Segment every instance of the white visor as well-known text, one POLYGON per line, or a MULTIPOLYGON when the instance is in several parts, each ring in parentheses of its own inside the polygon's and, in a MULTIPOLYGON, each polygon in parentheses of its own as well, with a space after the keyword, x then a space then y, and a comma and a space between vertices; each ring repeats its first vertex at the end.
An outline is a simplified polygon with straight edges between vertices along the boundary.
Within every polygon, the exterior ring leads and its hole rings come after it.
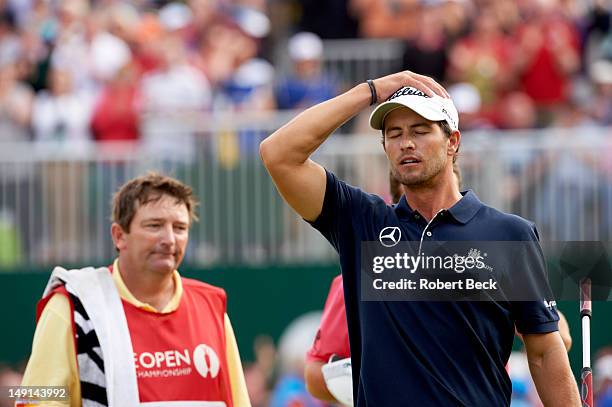
POLYGON ((403 87, 398 90, 386 101, 377 106, 370 116, 370 126, 377 130, 382 130, 384 125, 384 121, 386 117, 391 111, 401 107, 409 108, 421 116, 431 121, 446 121, 452 130, 458 130, 459 119, 457 110, 454 105, 451 99, 441 97, 436 95, 432 97, 428 96, 418 89, 410 87, 403 87))

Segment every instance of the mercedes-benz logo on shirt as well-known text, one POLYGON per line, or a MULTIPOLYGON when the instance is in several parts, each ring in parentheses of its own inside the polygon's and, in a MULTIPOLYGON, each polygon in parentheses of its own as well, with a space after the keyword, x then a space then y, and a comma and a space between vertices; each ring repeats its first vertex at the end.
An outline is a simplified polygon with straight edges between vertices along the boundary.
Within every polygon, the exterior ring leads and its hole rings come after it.
POLYGON ((401 239, 401 231, 399 227, 394 226, 392 227, 386 227, 382 229, 379 235, 379 240, 381 244, 385 247, 393 247, 398 244, 401 239))

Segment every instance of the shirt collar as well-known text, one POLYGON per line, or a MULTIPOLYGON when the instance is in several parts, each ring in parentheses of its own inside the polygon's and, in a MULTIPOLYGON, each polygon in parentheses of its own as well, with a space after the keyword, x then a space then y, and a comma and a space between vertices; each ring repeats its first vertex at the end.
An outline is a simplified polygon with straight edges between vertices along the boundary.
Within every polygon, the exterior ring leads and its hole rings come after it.
POLYGON ((122 299, 137 307, 150 312, 166 314, 175 311, 179 305, 183 290, 180 275, 176 269, 173 273, 173 277, 175 290, 171 299, 164 309, 160 312, 148 303, 141 302, 130 292, 122 278, 119 269, 118 259, 116 259, 113 264, 113 270, 112 277, 117 288, 119 294, 122 299))
MULTIPOLYGON (((457 221, 462 224, 465 224, 473 218, 483 205, 482 203, 472 190, 469 190, 461 192, 462 198, 446 211, 457 221)), ((407 202, 405 195, 402 195, 396 207, 397 214, 401 217, 410 217, 410 215, 414 215, 416 211, 411 208, 407 202)))

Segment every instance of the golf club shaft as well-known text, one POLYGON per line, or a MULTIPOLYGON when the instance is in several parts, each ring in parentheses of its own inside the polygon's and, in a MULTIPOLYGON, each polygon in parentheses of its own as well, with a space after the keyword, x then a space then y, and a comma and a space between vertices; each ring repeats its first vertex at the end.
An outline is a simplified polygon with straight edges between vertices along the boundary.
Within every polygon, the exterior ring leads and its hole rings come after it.
POLYGON ((593 395, 592 376, 590 352, 590 326, 592 314, 591 289, 591 283, 589 279, 586 279, 581 282, 580 309, 582 328, 582 342, 583 364, 581 375, 581 398, 583 407, 593 407, 593 395))

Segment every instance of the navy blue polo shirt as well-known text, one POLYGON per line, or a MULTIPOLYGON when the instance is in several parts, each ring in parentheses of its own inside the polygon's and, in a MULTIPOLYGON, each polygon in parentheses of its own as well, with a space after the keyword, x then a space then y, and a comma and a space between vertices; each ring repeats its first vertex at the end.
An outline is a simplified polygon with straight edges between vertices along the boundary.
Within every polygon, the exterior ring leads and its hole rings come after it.
MULTIPOLYGON (((558 330, 558 315, 556 310, 547 308, 543 302, 473 302, 361 301, 360 278, 361 241, 377 241, 380 231, 387 226, 399 226, 402 233, 402 240, 419 241, 428 222, 420 214, 409 207, 404 196, 396 206, 389 206, 378 196, 366 193, 337 179, 332 173, 327 172, 327 183, 322 213, 312 225, 323 234, 339 253, 343 277, 352 362, 355 401, 357 407, 418 406, 510 406, 511 382, 505 369, 512 347, 515 323, 520 333, 545 333, 558 330)), ((538 241, 535 225, 517 216, 503 213, 482 203, 473 192, 467 191, 455 205, 439 215, 429 227, 425 239, 443 241, 538 241)))

